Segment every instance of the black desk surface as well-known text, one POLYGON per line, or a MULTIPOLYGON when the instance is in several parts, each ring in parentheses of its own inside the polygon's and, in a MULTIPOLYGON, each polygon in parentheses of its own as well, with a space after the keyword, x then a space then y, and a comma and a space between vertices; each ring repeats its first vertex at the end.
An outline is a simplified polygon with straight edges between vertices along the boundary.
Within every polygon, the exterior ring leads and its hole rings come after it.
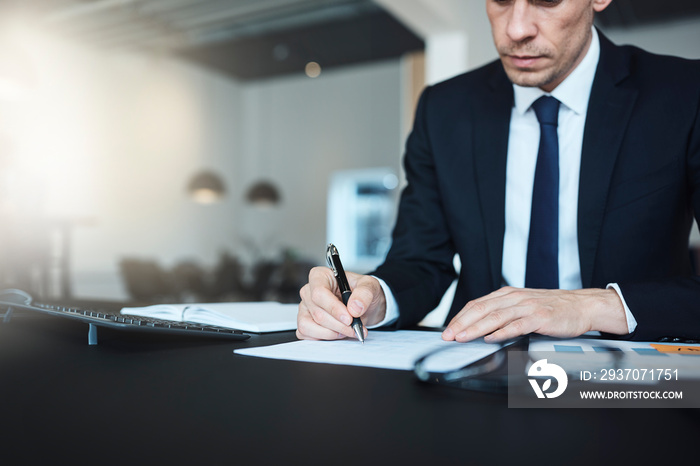
POLYGON ((150 337, 100 329, 99 346, 87 346, 87 325, 41 314, 19 314, 8 324, 0 324, 0 464, 354 464, 504 464, 513 460, 523 464, 645 464, 695 459, 700 422, 698 410, 664 409, 508 409, 506 396, 421 384, 410 372, 272 360, 234 355, 233 349, 295 340, 293 332, 253 336, 246 342, 150 337))

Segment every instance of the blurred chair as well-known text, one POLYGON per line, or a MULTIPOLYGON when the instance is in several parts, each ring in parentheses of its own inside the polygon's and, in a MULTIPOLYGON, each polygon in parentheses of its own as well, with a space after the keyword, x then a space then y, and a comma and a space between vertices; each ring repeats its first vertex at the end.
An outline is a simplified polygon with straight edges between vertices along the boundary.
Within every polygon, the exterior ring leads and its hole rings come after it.
POLYGON ((285 303, 297 303, 300 301, 299 290, 307 283, 309 273, 315 264, 309 261, 297 260, 290 254, 285 254, 284 260, 277 270, 276 300, 285 303))
POLYGON ((270 261, 261 261, 252 266, 252 280, 247 289, 250 301, 262 301, 274 299, 271 295, 274 295, 276 289, 273 280, 278 264, 270 261))
POLYGON ((289 303, 299 302, 299 290, 308 281, 308 274, 314 264, 310 262, 298 260, 289 251, 285 251, 282 262, 263 260, 254 263, 247 271, 238 258, 227 253, 222 254, 216 266, 209 270, 192 261, 186 261, 176 264, 171 271, 164 270, 155 261, 132 258, 125 258, 120 261, 120 268, 127 289, 133 301, 148 302, 186 302, 259 301, 271 300, 289 303))
POLYGON ((172 275, 164 270, 154 260, 145 260, 133 258, 124 258, 119 262, 121 273, 127 289, 132 299, 136 301, 155 302, 174 302, 179 301, 180 295, 176 289, 175 282, 172 275))
POLYGON ((172 275, 176 293, 178 294, 181 302, 203 302, 212 301, 214 298, 212 290, 212 282, 211 278, 206 270, 195 262, 185 261, 175 265, 172 270, 172 275))
POLYGON ((213 271, 213 280, 211 292, 215 299, 222 301, 242 301, 247 299, 246 288, 244 281, 244 269, 238 258, 227 253, 223 253, 213 271))

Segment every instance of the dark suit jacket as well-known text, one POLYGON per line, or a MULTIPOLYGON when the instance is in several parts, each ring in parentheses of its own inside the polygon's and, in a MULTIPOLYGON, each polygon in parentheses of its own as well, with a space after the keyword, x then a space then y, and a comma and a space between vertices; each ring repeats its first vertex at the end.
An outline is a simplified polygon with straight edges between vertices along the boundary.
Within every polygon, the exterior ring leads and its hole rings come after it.
MULTIPOLYGON (((700 62, 654 55, 634 47, 617 47, 600 33, 601 52, 589 103, 582 150, 578 211, 578 238, 583 288, 602 287, 616 281, 639 325, 631 338, 648 340, 668 336, 700 339, 700 278, 691 275, 688 242, 693 213, 700 219, 700 62)), ((418 104, 414 126, 407 143, 404 162, 408 185, 402 194, 392 245, 384 263, 373 273, 387 282, 398 302, 400 310, 399 327, 414 325, 436 305, 455 276, 452 256, 458 252, 462 265, 448 321, 469 301, 500 288, 505 218, 505 177, 510 115, 513 103, 513 88, 498 60, 483 67, 426 89, 418 104)))

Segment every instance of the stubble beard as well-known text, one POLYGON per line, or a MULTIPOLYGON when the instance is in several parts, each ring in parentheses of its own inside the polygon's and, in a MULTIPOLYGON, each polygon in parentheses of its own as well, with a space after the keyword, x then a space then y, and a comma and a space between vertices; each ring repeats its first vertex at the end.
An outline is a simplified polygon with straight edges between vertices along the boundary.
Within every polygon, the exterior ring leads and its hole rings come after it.
MULTIPOLYGON (((590 42, 590 34, 584 33, 576 45, 576 50, 566 62, 560 63, 553 67, 546 67, 540 70, 536 70, 520 69, 509 67, 504 63, 504 69, 510 81, 517 85, 525 87, 537 87, 544 88, 571 72, 575 66, 579 64, 585 49, 590 42)), ((523 55, 543 57, 546 60, 551 60, 556 55, 553 51, 546 48, 541 49, 533 46, 529 43, 523 44, 512 44, 498 49, 499 55, 502 57, 509 55, 523 55)))
MULTIPOLYGON (((517 85, 525 87, 540 87, 550 83, 556 79, 558 75, 558 69, 553 69, 547 68, 543 70, 535 70, 521 69, 509 66, 504 63, 504 68, 510 81, 517 85)), ((513 45, 499 49, 499 53, 502 57, 512 55, 522 55, 543 57, 545 59, 551 59, 552 53, 548 50, 541 50, 526 46, 513 45)))

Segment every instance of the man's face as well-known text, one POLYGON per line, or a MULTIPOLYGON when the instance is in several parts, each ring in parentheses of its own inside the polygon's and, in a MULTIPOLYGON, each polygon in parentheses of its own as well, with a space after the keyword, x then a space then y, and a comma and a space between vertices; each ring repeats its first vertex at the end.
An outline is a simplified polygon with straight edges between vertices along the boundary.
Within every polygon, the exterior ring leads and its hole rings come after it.
POLYGON ((487 13, 491 24, 494 41, 507 75, 512 82, 521 86, 538 87, 550 92, 567 77, 583 58, 590 44, 594 12, 603 10, 612 0, 487 0, 487 13))

